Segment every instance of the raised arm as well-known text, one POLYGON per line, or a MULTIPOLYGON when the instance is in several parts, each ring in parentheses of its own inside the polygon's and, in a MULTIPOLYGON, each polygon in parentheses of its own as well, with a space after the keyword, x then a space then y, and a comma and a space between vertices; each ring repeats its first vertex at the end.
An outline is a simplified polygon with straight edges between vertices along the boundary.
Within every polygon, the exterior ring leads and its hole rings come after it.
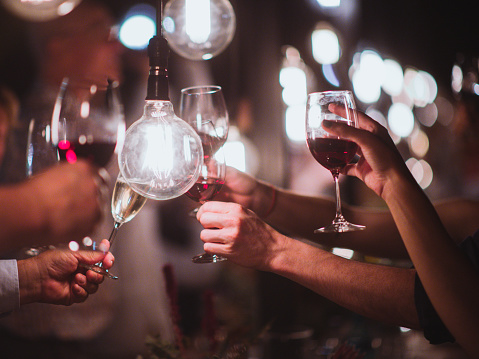
MULTIPOLYGON (((446 326, 460 344, 475 358, 479 355, 477 340, 479 333, 479 274, 448 233, 433 205, 412 177, 384 128, 365 115, 360 114, 361 130, 349 128, 330 122, 329 131, 356 142, 361 148, 362 158, 357 165, 350 166, 347 173, 358 177, 385 200, 392 214, 405 245, 431 302, 446 326)), ((457 225, 462 225, 462 221, 457 225)))

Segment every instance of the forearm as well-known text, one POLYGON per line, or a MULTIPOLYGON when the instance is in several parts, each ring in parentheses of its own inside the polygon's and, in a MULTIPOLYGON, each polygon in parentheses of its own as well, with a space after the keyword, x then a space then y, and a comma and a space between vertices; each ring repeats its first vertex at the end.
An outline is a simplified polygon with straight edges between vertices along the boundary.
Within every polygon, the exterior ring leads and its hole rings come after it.
POLYGON ((476 342, 479 335, 479 283, 479 276, 465 255, 460 250, 448 234, 429 200, 414 181, 401 179, 393 178, 394 190, 386 190, 384 197, 392 213, 414 265, 429 297, 440 317, 459 343, 468 351, 477 355, 476 342))
POLYGON ((287 190, 278 189, 276 195, 276 204, 273 210, 265 220, 279 230, 293 236, 310 240, 330 247, 339 246, 359 251, 364 254, 381 257, 394 258, 407 258, 407 253, 403 243, 390 212, 386 209, 367 209, 343 204, 343 214, 350 222, 366 225, 366 230, 346 233, 340 235, 323 233, 315 235, 314 230, 330 223, 334 216, 335 208, 335 203, 333 199, 317 197, 302 196, 287 190))
POLYGON ((292 280, 310 289, 336 303, 364 316, 396 325, 418 328, 418 321, 414 303, 414 276, 415 272, 411 270, 363 263, 345 259, 299 241, 289 240, 281 254, 277 255, 271 265, 269 270, 292 280))
POLYGON ((39 209, 35 199, 36 194, 22 190, 20 185, 9 187, 4 187, 0 189, 0 207, 3 208, 1 223, 2 230, 0 234, 0 252, 4 252, 23 247, 33 245, 42 238, 41 236, 44 232, 45 222, 45 214, 39 209))

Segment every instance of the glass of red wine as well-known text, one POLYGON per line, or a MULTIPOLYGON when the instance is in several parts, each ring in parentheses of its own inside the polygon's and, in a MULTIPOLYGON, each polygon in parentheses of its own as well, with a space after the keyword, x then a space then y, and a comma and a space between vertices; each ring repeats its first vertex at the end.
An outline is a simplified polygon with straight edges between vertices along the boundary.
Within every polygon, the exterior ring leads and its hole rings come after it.
POLYGON ((53 111, 51 131, 52 143, 56 149, 60 160, 72 163, 76 162, 78 158, 88 159, 100 168, 105 167, 108 163, 117 149, 121 147, 120 140, 125 129, 122 103, 120 99, 118 82, 106 79, 102 80, 74 79, 64 78, 53 111))
POLYGON ((342 215, 340 194, 339 177, 340 172, 352 161, 356 154, 358 147, 356 143, 338 137, 330 134, 323 129, 322 124, 323 120, 327 120, 341 122, 350 126, 357 127, 357 116, 355 102, 351 91, 328 91, 322 92, 312 93, 308 95, 306 111, 306 126, 307 144, 311 153, 316 161, 331 172, 335 183, 336 199, 336 214, 331 224, 315 230, 315 233, 347 232, 365 229, 365 226, 353 224, 347 221, 342 215), (334 104, 344 107, 346 114, 346 119, 331 112, 329 105, 334 104))
MULTIPOLYGON (((120 98, 118 82, 105 78, 101 79, 67 78, 63 79, 54 107, 51 123, 51 144, 56 152, 57 160, 74 163, 80 158, 88 160, 97 166, 100 174, 106 174, 104 168, 115 154, 121 149, 125 131, 123 108, 120 98)), ((69 248, 73 250, 102 250, 100 243, 102 239, 94 239, 87 237, 81 243, 75 242, 69 242, 69 248)), ((98 269, 111 278, 117 278, 103 270, 98 269)))
MULTIPOLYGON (((229 117, 221 86, 207 85, 205 86, 197 86, 185 88, 181 90, 180 106, 180 118, 189 123, 201 138, 204 155, 204 163, 201 169, 199 178, 195 184, 185 195, 202 204, 214 197, 224 183, 226 168, 225 158, 222 148, 227 139, 229 127, 229 117)), ((213 263, 227 260, 225 258, 214 254, 204 253, 193 257, 193 263, 213 263)), ((197 208, 189 214, 196 217, 197 208)))
MULTIPOLYGON (((200 174, 196 182, 185 194, 185 195, 193 200, 202 204, 211 199, 218 193, 225 182, 226 168, 226 164, 222 148, 219 148, 214 155, 205 155, 203 163, 200 170, 200 174)), ((191 259, 195 263, 214 263, 226 260, 227 259, 216 254, 204 253, 195 256, 191 259)), ((207 145, 203 147, 212 147, 207 145)), ((211 148, 208 153, 211 153, 211 148)))

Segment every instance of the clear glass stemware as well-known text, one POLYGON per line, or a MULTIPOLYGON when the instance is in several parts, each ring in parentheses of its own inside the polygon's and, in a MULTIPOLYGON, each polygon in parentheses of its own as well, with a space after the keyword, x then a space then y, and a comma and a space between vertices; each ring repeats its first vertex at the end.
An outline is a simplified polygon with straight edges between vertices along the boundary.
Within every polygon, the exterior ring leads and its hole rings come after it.
POLYGON ((323 120, 327 120, 345 123, 346 125, 357 127, 357 117, 354 99, 351 91, 328 91, 324 92, 312 93, 308 95, 306 111, 306 127, 307 143, 310 151, 316 161, 331 172, 335 183, 336 201, 336 213, 332 223, 322 228, 316 229, 314 233, 321 232, 346 232, 359 230, 363 230, 365 226, 353 224, 347 221, 342 214, 339 180, 339 175, 342 169, 352 161, 356 154, 358 147, 356 143, 330 134, 324 130, 322 126, 323 120), (344 107, 346 114, 346 118, 341 117, 331 112, 329 106, 333 103, 344 107))

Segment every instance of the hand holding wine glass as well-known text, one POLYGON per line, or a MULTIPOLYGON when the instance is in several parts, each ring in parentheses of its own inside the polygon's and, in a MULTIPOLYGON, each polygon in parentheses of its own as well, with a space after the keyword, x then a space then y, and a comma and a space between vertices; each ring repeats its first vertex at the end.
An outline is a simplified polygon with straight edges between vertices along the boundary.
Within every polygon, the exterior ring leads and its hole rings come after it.
MULTIPOLYGON (((229 126, 229 117, 221 86, 198 86, 185 88, 181 90, 180 112, 180 117, 185 121, 191 125, 201 138, 204 155, 204 163, 201 168, 200 175, 196 183, 186 194, 190 198, 201 203, 211 199, 221 188, 224 183, 226 169, 226 165, 223 151, 220 150, 225 142, 227 138, 229 126)), ((226 260, 226 258, 213 254, 204 253, 193 257, 193 263, 208 263, 226 260)), ((198 209, 195 210, 191 213, 195 214, 198 209)))
MULTIPOLYGON (((112 244, 121 225, 128 222, 134 218, 138 212, 142 209, 146 202, 147 198, 136 193, 126 182, 120 173, 117 178, 113 192, 111 203, 111 211, 114 221, 114 225, 109 237, 108 241, 111 249, 112 244)), ((108 270, 103 268, 101 263, 93 265, 83 266, 98 273, 113 279, 118 279, 118 276, 111 274, 108 270)))
MULTIPOLYGON (((205 156, 203 165, 201 166, 200 175, 196 183, 186 192, 186 196, 202 204, 212 199, 219 192, 225 181, 226 169, 226 165, 221 147, 214 156, 205 156)), ((214 254, 204 253, 191 258, 194 263, 213 263, 226 260, 226 258, 214 254)))
MULTIPOLYGON (((64 78, 57 96, 50 122, 32 121, 29 130, 27 150, 27 175, 31 175, 47 166, 54 164, 53 158, 57 161, 75 163, 80 158, 88 160, 97 167, 100 175, 107 172, 102 168, 107 165, 117 148, 121 147, 125 126, 123 114, 123 107, 120 100, 118 82, 105 79, 74 79, 64 78)), ((68 245, 71 250, 97 250, 104 251, 101 240, 86 237, 81 241, 71 241, 68 245)), ((38 251, 31 251, 32 254, 38 254, 38 251)), ((105 187, 100 185, 100 189, 105 187)))
POLYGON ((344 123, 350 126, 357 127, 357 115, 355 111, 355 104, 351 91, 328 91, 326 92, 312 93, 308 95, 306 114, 306 126, 307 142, 309 149, 316 161, 331 172, 335 182, 336 198, 336 215, 331 224, 325 227, 315 230, 315 233, 320 232, 345 232, 359 230, 363 230, 365 226, 350 223, 342 216, 339 182, 339 174, 344 167, 349 164, 356 154, 358 147, 356 143, 338 137, 330 134, 323 129, 322 124, 323 120, 335 121, 344 123), (329 106, 331 104, 336 104, 345 108, 346 118, 341 117, 331 112, 329 106))

